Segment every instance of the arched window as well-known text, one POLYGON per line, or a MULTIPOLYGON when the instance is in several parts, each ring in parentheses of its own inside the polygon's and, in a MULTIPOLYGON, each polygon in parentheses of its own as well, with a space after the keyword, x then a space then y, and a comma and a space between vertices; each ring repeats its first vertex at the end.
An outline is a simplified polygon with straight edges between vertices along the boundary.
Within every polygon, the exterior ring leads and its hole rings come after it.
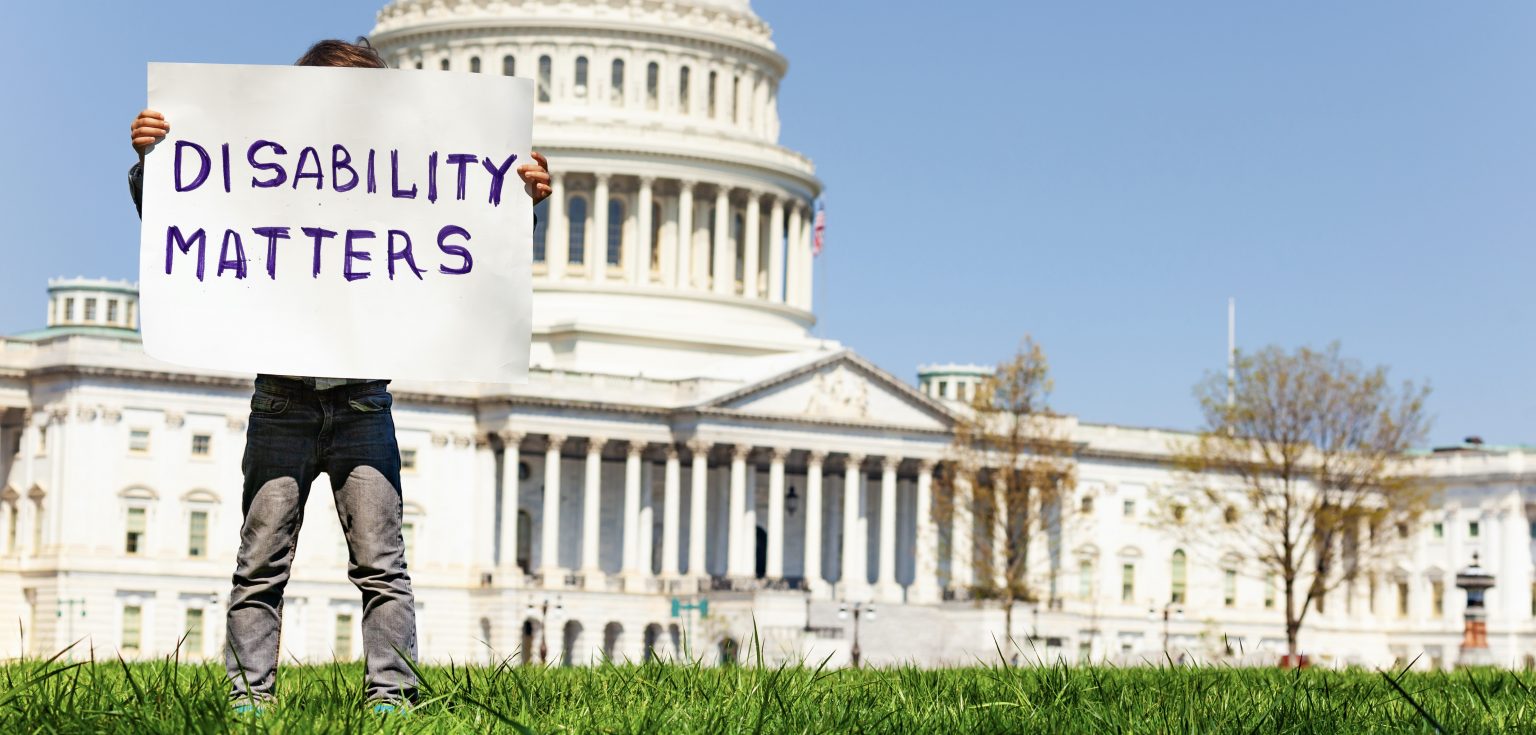
POLYGON ((536 220, 533 235, 533 262, 542 262, 546 261, 548 222, 547 205, 542 201, 536 208, 536 220))
POLYGON ((514 56, 510 55, 505 55, 502 60, 502 74, 505 76, 515 76, 516 69, 514 56))
POLYGON ((1082 558, 1079 562, 1079 598, 1086 600, 1090 600, 1095 598, 1094 592, 1095 586, 1094 561, 1090 558, 1082 558))
POLYGON ((704 259, 706 276, 705 274, 706 283, 712 277, 715 271, 715 254, 717 245, 716 238, 716 229, 718 212, 715 207, 710 207, 708 220, 707 245, 707 252, 704 259))
POLYGON ((538 66, 537 89, 537 97, 539 102, 549 102, 551 98, 550 94, 552 71, 552 60, 550 56, 546 55, 539 58, 538 66))
POLYGON ((444 58, 440 60, 440 70, 447 71, 450 69, 450 62, 448 58, 444 58))
POLYGON ((649 267, 653 273, 659 273, 661 268, 660 261, 663 210, 660 202, 653 202, 652 210, 649 267))
POLYGON ((1094 497, 1091 495, 1084 495, 1080 502, 1080 512, 1086 515, 1092 513, 1094 509, 1094 497))
POLYGON ((651 110, 657 110, 659 106, 659 64, 656 62, 650 62, 647 67, 646 85, 647 95, 647 108, 651 110))
POLYGON ((733 123, 739 122, 739 111, 741 107, 739 93, 740 95, 740 76, 733 77, 731 95, 731 119, 733 123))
POLYGON ((481 58, 476 56, 470 58, 470 73, 481 73, 482 69, 481 58))
POLYGON ((612 63, 612 67, 610 93, 610 102, 616 106, 624 106, 624 80, 625 62, 621 59, 615 59, 612 63))
POLYGON ((419 60, 415 62, 415 69, 420 70, 424 68, 423 61, 419 60))
POLYGON ((715 118, 717 114, 717 102, 718 72, 711 71, 708 78, 707 101, 707 115, 711 118, 715 118))
POLYGON ((614 198, 609 200, 608 211, 608 222, 606 262, 610 265, 621 265, 622 247, 625 211, 625 206, 622 200, 614 198))
POLYGON ((581 196, 572 196, 568 204, 569 235, 568 246, 568 264, 584 264, 585 229, 587 217, 587 200, 581 196))
POLYGON ((689 67, 684 66, 679 69, 679 111, 686 114, 690 111, 690 80, 691 72, 689 67))
POLYGON ((586 97, 588 81, 588 69, 589 65, 587 57, 583 56, 578 56, 575 61, 575 81, 573 91, 576 97, 581 98, 586 97))
POLYGON ((1170 602, 1177 604, 1185 603, 1187 582, 1187 560, 1184 550, 1174 550, 1171 561, 1171 587, 1170 602))

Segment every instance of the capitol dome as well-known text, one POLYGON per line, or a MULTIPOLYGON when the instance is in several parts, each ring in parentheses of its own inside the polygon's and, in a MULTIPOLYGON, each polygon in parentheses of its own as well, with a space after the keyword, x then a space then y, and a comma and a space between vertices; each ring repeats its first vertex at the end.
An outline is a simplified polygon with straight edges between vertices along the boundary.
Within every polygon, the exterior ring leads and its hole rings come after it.
POLYGON ((555 193, 540 209, 534 244, 533 368, 691 378, 724 356, 759 357, 816 350, 823 343, 810 337, 812 298, 811 209, 821 187, 810 159, 779 144, 778 90, 788 65, 771 40, 771 28, 752 11, 749 0, 394 0, 379 13, 372 41, 396 68, 504 74, 532 78, 536 85, 534 148, 550 157, 555 193))

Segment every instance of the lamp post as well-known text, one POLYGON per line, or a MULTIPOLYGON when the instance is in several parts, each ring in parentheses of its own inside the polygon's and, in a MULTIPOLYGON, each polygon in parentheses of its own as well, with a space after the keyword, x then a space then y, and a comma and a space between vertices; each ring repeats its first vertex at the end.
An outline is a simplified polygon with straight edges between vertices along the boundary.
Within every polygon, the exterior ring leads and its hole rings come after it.
MULTIPOLYGON (((546 598, 538 605, 530 601, 527 608, 530 614, 536 611, 540 614, 540 632, 539 657, 541 665, 547 665, 548 648, 547 643, 547 631, 551 609, 551 599, 546 598)), ((561 599, 558 595, 553 602, 555 617, 557 621, 563 611, 561 599)))
POLYGON ((1464 634, 1460 649, 1459 666, 1490 666, 1494 664, 1487 640, 1487 613, 1484 602, 1486 590, 1495 586, 1494 576, 1480 567, 1478 554, 1474 553, 1471 566, 1457 573, 1456 585, 1465 591, 1467 600, 1464 617, 1464 634))
POLYGON ((800 498, 796 490, 792 483, 788 488, 785 498, 785 508, 787 515, 794 516, 798 508, 800 498))
MULTIPOLYGON (((1184 612, 1182 606, 1171 600, 1161 607, 1160 612, 1162 623, 1162 647, 1165 657, 1169 657, 1170 631, 1170 619, 1183 620, 1184 612)), ((1155 620, 1159 614, 1159 609, 1155 606, 1149 609, 1149 615, 1155 620)))
POLYGON ((867 616, 872 622, 877 615, 872 603, 851 603, 843 602, 840 606, 838 616, 840 620, 846 620, 851 613, 853 621, 853 637, 852 646, 850 651, 851 661, 854 668, 859 668, 861 660, 860 635, 860 625, 861 617, 867 616))

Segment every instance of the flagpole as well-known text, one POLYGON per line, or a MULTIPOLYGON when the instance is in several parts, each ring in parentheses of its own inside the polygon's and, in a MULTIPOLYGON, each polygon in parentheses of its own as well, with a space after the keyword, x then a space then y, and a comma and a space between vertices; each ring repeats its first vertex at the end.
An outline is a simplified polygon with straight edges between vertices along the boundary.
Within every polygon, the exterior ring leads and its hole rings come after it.
POLYGON ((1236 374, 1235 357, 1236 353, 1235 338, 1235 297, 1229 297, 1228 308, 1227 359, 1227 404, 1229 408, 1235 405, 1235 380, 1236 374))

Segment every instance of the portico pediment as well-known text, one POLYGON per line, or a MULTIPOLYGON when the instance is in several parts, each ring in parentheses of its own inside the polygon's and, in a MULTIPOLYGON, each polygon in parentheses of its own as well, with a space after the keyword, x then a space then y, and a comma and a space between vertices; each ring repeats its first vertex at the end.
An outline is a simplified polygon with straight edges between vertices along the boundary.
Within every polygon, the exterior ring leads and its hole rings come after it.
POLYGON ((752 384, 707 402, 702 408, 751 415, 781 416, 821 421, 888 426, 943 431, 952 426, 953 418, 946 408, 850 351, 843 351, 752 384))

